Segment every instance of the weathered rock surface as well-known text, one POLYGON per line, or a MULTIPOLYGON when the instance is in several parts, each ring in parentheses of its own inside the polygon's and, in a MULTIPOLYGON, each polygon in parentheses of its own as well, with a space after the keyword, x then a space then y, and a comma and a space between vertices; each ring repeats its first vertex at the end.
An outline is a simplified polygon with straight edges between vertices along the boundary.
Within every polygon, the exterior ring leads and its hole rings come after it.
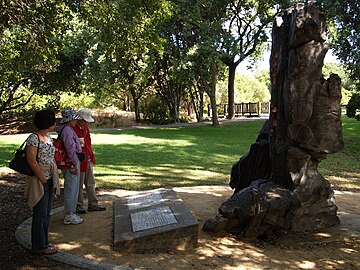
POLYGON ((292 217, 292 211, 299 206, 299 199, 295 193, 278 185, 271 181, 267 180, 256 180, 248 187, 236 193, 219 207, 219 211, 220 215, 206 222, 203 227, 204 231, 215 232, 223 230, 231 232, 237 232, 242 234, 246 237, 254 237, 265 234, 270 234, 274 231, 286 229, 289 229, 292 217))
POLYGON ((256 143, 252 145, 249 152, 233 165, 230 185, 235 191, 234 195, 219 208, 219 215, 205 223, 204 230, 215 231, 222 229, 230 231, 235 229, 247 236, 255 236, 277 228, 298 231, 328 227, 340 223, 331 185, 318 171, 318 165, 328 154, 337 152, 344 147, 342 131, 340 103, 341 97, 341 79, 333 73, 326 81, 323 77, 322 72, 323 61, 328 48, 325 42, 325 17, 316 6, 315 1, 310 1, 306 4, 298 4, 295 8, 287 10, 276 21, 273 26, 272 47, 270 62, 271 96, 271 110, 269 119, 262 129, 256 143))
POLYGON ((301 205, 294 213, 291 229, 298 231, 325 227, 339 223, 337 215, 337 209, 329 182, 320 175, 317 169, 319 163, 330 153, 334 153, 342 149, 344 145, 342 133, 340 109, 341 91, 341 79, 336 75, 332 74, 329 79, 325 80, 322 75, 323 61, 328 48, 325 42, 325 17, 312 1, 307 4, 298 4, 296 8, 288 11, 283 15, 281 25, 274 25, 271 61, 271 79, 272 113, 270 117, 271 126, 270 137, 270 157, 272 161, 273 174, 272 180, 293 190, 299 197, 301 205))

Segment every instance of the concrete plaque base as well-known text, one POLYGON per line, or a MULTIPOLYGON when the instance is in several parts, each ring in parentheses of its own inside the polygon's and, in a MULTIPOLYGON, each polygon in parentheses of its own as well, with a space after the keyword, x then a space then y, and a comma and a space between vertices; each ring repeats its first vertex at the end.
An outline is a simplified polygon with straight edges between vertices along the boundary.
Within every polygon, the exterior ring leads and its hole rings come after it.
POLYGON ((155 190, 140 192, 133 195, 114 200, 114 236, 113 249, 117 251, 124 252, 137 253, 152 250, 183 250, 195 247, 198 240, 198 234, 199 224, 177 195, 172 188, 163 188, 155 190))

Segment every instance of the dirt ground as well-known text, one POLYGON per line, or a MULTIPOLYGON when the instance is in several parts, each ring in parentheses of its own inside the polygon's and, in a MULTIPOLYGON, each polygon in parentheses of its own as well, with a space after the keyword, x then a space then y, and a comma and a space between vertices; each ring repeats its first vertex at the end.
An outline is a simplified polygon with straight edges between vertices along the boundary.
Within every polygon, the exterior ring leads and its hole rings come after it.
POLYGON ((186 251, 154 251, 141 254, 124 254, 112 251, 113 202, 117 197, 131 195, 131 191, 118 190, 105 192, 101 192, 102 203, 106 205, 108 210, 104 212, 91 212, 83 215, 84 220, 83 224, 74 226, 62 226, 62 213, 55 214, 52 218, 50 237, 58 245, 60 249, 74 255, 101 262, 133 267, 135 269, 224 269, 228 270, 233 269, 360 269, 360 194, 348 191, 336 192, 336 200, 339 207, 339 216, 342 221, 341 225, 322 230, 318 232, 298 233, 284 233, 274 240, 242 239, 233 235, 221 234, 209 234, 202 231, 201 227, 206 220, 217 214, 218 207, 232 194, 232 190, 225 186, 200 186, 196 187, 189 187, 173 188, 200 224, 198 245, 195 249, 186 251))

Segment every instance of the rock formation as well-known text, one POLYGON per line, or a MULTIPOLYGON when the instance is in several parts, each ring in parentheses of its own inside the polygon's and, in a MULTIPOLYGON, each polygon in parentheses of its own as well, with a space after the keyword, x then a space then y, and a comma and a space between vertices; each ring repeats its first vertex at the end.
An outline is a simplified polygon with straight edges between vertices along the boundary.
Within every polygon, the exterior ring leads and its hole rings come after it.
POLYGON ((325 18, 313 0, 305 4, 298 4, 295 8, 286 10, 274 23, 272 38, 272 49, 270 61, 271 95, 271 111, 269 119, 259 135, 257 142, 250 148, 250 152, 232 167, 231 187, 235 189, 234 195, 219 208, 219 216, 205 223, 204 230, 210 231, 227 230, 240 230, 244 235, 256 236, 264 233, 268 230, 287 229, 298 231, 321 228, 338 224, 337 209, 330 184, 317 170, 319 163, 329 154, 341 150, 344 145, 342 134, 340 105, 341 95, 341 79, 333 73, 326 81, 323 77, 322 72, 323 61, 328 48, 325 42, 325 18), (252 182, 258 179, 271 180, 271 185, 267 182, 257 181, 254 188, 252 182), (223 209, 228 209, 241 215, 234 215, 223 209), (266 201, 266 210, 260 201, 266 201), (278 199, 269 200, 271 194, 278 199))

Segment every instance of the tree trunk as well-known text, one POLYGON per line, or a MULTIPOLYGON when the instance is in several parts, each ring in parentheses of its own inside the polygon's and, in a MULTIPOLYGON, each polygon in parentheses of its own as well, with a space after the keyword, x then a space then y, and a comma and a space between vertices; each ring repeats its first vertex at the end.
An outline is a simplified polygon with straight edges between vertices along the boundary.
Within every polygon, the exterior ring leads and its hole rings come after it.
POLYGON ((211 90, 211 95, 209 95, 211 103, 212 111, 212 123, 214 126, 218 126, 219 124, 217 109, 216 104, 216 91, 217 73, 217 68, 214 63, 213 65, 212 63, 211 70, 211 87, 210 92, 211 90))
POLYGON ((325 33, 325 17, 311 1, 308 5, 299 6, 285 14, 281 26, 274 24, 270 69, 271 85, 270 140, 270 155, 273 169, 272 181, 293 190, 299 197, 301 205, 297 210, 293 212, 292 230, 304 230, 325 227, 339 223, 336 213, 337 208, 333 200, 333 192, 328 181, 323 178, 317 169, 319 163, 325 158, 328 153, 333 153, 342 149, 344 144, 342 136, 340 112, 341 88, 341 81, 337 75, 331 75, 327 81, 323 80, 322 72, 323 60, 328 49, 324 39, 325 33))
POLYGON ((235 105, 234 94, 235 88, 234 90, 235 75, 237 64, 232 64, 228 66, 229 70, 228 87, 228 113, 227 118, 230 119, 234 119, 235 115, 235 105))
POLYGON ((172 107, 170 111, 170 114, 171 118, 175 119, 179 119, 180 117, 179 109, 176 105, 176 107, 172 107))
POLYGON ((200 96, 199 105, 199 109, 198 122, 201 122, 203 120, 204 106, 204 94, 201 90, 201 92, 199 92, 199 98, 200 96))
POLYGON ((183 90, 182 85, 173 81, 170 81, 160 86, 159 93, 164 99, 169 109, 170 115, 171 118, 177 120, 180 118, 180 114, 179 110, 182 93, 183 90))
POLYGON ((270 119, 264 124, 256 141, 251 147, 249 152, 232 166, 230 187, 235 188, 235 193, 218 209, 221 215, 206 222, 203 229, 215 232, 224 229, 252 237, 266 234, 281 229, 290 229, 294 231, 305 231, 328 227, 340 223, 330 183, 317 171, 319 163, 330 153, 334 153, 342 149, 344 145, 342 134, 340 102, 341 98, 341 81, 338 75, 332 74, 326 81, 321 74, 324 59, 327 49, 325 42, 325 17, 316 6, 315 2, 309 1, 308 4, 300 4, 295 8, 284 11, 280 25, 278 20, 274 23, 270 69, 271 87, 271 106, 270 119))
POLYGON ((212 113, 212 125, 214 126, 218 126, 219 124, 217 109, 216 104, 216 100, 215 96, 211 95, 211 96, 209 95, 211 107, 212 113))
POLYGON ((130 89, 130 92, 132 96, 134 104, 135 120, 135 121, 139 123, 140 121, 141 123, 141 118, 139 105, 139 101, 140 97, 137 96, 136 93, 135 89, 131 88, 133 89, 130 89))
POLYGON ((135 116, 135 121, 139 123, 140 121, 141 123, 141 117, 139 105, 139 100, 137 97, 135 100, 134 98, 134 102, 135 116))
POLYGON ((190 93, 192 104, 193 105, 197 120, 197 122, 201 122, 203 120, 204 102, 204 93, 203 89, 204 87, 202 84, 198 83, 193 86, 194 91, 191 91, 191 89, 190 89, 190 93))

